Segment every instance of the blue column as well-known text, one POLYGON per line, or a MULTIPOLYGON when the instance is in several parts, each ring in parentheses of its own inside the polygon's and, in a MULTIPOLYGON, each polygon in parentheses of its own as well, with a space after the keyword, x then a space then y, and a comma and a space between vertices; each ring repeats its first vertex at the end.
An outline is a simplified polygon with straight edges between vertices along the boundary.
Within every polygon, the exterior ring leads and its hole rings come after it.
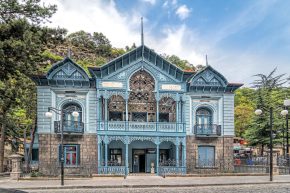
POLYGON ((159 143, 157 143, 156 146, 156 175, 159 175, 159 143))
POLYGON ((186 140, 184 140, 183 149, 183 154, 182 152, 183 157, 182 155, 183 163, 183 167, 185 167, 185 171, 184 171, 186 175, 186 169, 187 171, 186 167, 187 169, 186 160, 186 140))
POLYGON ((156 100, 156 122, 159 122, 159 100, 156 100))
POLYGON ((179 111, 179 101, 176 100, 176 123, 180 122, 179 121, 179 113, 178 115, 179 111))
POLYGON ((98 140, 98 167, 102 166, 101 165, 101 144, 98 140))
POLYGON ((108 109, 108 99, 105 98, 105 121, 109 120, 108 119, 108 111, 107 113, 108 109))
POLYGON ((126 104, 126 119, 124 120, 128 121, 129 117, 128 116, 128 99, 125 100, 126 104))
POLYGON ((125 168, 126 166, 125 171, 125 175, 127 176, 129 172, 128 165, 129 165, 128 162, 128 142, 126 142, 125 146, 126 144, 126 156, 125 160, 126 158, 125 163, 125 168))
POLYGON ((179 164, 179 142, 177 138, 176 147, 176 165, 178 168, 179 164))
POLYGON ((108 164, 108 143, 105 143, 105 165, 107 168, 108 164))

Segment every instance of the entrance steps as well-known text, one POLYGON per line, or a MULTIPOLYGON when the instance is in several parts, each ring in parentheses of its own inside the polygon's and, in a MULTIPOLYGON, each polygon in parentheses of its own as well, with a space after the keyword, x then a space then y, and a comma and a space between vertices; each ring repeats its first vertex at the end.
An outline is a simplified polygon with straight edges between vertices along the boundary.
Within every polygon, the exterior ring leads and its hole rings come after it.
POLYGON ((156 176, 156 174, 155 173, 151 174, 153 173, 129 173, 128 176, 156 176))
POLYGON ((158 179, 163 177, 159 176, 155 175, 157 174, 145 173, 130 173, 127 177, 127 179, 134 179, 139 180, 151 178, 149 179, 158 179))

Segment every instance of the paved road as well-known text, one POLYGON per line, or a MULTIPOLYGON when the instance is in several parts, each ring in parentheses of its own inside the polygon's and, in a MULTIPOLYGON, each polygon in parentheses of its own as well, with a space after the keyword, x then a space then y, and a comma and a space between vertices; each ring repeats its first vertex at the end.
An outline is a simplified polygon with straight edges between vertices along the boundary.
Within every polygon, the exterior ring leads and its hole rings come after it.
POLYGON ((39 193, 117 193, 115 192, 122 193, 290 193, 290 184, 269 184, 267 185, 244 185, 218 186, 200 187, 196 187, 174 188, 133 188, 135 189, 129 188, 121 188, 117 189, 113 188, 103 189, 88 189, 68 190, 63 190, 65 189, 59 190, 24 190, 32 193, 38 192, 39 193))

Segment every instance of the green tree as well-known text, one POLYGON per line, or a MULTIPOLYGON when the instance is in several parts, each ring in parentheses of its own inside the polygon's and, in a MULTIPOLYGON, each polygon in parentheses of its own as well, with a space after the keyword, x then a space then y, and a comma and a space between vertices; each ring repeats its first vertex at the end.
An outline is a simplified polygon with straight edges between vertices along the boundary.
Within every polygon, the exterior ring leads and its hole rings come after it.
MULTIPOLYGON (((270 137, 270 129, 269 110, 272 106, 274 108, 273 119, 273 124, 274 122, 273 128, 274 132, 278 133, 283 124, 283 120, 280 115, 281 109, 277 107, 281 107, 285 98, 285 90, 281 86, 286 82, 283 78, 284 74, 279 75, 275 76, 276 69, 275 69, 267 75, 261 74, 254 75, 259 78, 253 82, 254 87, 258 89, 255 92, 255 109, 260 109, 264 112, 259 116, 253 116, 251 123, 245 133, 245 136, 249 144, 253 146, 261 146, 261 154, 263 154, 264 148, 265 146, 269 146, 270 137)), ((280 143, 279 135, 274 141, 274 143, 280 143)))
MULTIPOLYGON (((32 104, 36 99, 25 94, 26 86, 32 84, 23 84, 27 82, 33 82, 27 78, 27 75, 37 72, 37 64, 42 62, 41 54, 44 50, 44 45, 49 38, 47 36, 47 30, 39 25, 42 22, 48 19, 56 10, 56 6, 52 5, 40 5, 40 0, 25 0, 21 1, 13 0, 4 0, 0 2, 0 111, 1 129, 0 152, 0 172, 3 172, 4 148, 7 138, 17 132, 9 132, 15 130, 15 119, 19 118, 20 114, 15 112, 20 109, 24 108, 28 116, 27 107, 21 107, 24 100, 24 96, 33 101, 27 104, 34 108, 32 104)), ((33 86, 27 89, 30 90, 36 87, 33 86)), ((34 120, 35 113, 31 113, 34 120)))
POLYGON ((173 55, 169 55, 163 54, 163 57, 169 61, 170 62, 176 65, 182 69, 185 70, 192 71, 196 71, 196 68, 186 60, 183 60, 178 57, 179 56, 173 55))
POLYGON ((255 90, 254 89, 246 88, 240 88, 242 89, 238 89, 235 93, 235 132, 236 136, 241 137, 243 137, 243 135, 245 131, 249 126, 251 122, 253 117, 253 113, 255 106, 253 99, 254 99, 255 90))

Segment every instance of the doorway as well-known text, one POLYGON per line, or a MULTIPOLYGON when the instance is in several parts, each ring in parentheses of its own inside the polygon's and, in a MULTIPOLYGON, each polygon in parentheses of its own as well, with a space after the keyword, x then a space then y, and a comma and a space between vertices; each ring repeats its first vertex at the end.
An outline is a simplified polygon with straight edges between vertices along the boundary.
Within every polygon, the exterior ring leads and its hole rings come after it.
POLYGON ((133 167, 132 169, 133 173, 145 173, 146 169, 146 153, 145 155, 146 150, 144 149, 132 149, 133 158, 132 162, 133 160, 133 167))

